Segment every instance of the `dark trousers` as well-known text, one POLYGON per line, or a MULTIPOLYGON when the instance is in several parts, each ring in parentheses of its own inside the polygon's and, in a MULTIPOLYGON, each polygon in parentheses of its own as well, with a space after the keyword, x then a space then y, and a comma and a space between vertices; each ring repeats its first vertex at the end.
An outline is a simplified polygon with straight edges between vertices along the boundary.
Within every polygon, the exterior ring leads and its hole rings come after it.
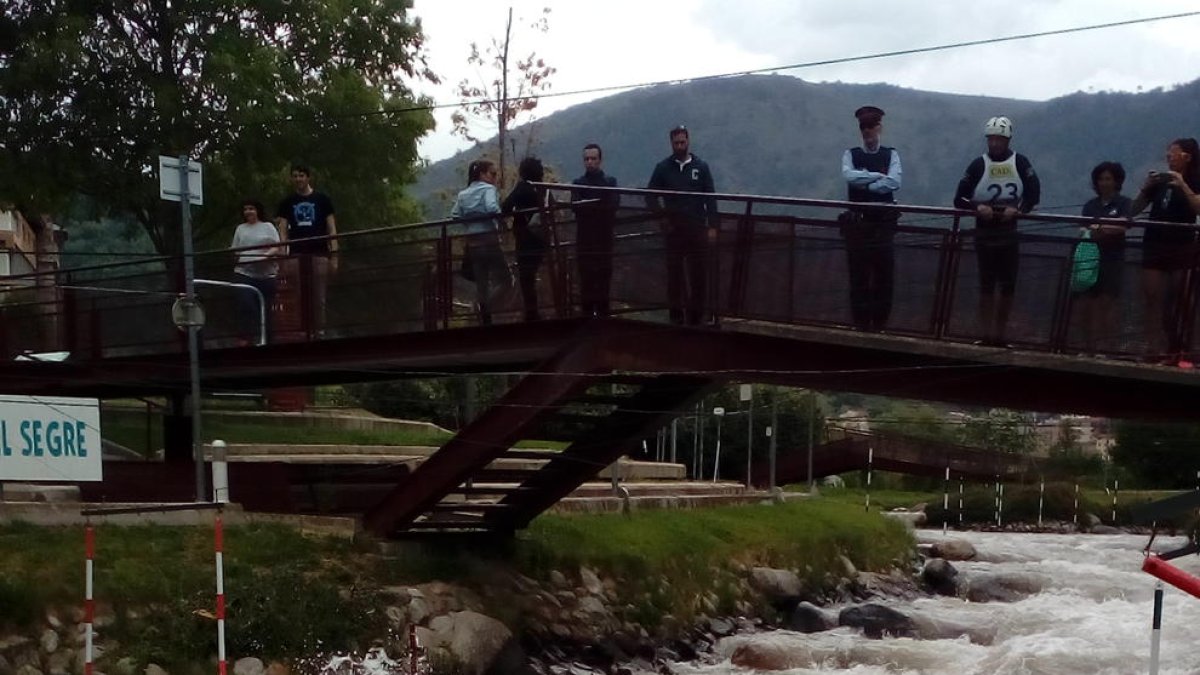
POLYGON ((524 317, 527 322, 540 319, 537 288, 537 279, 538 271, 546 252, 546 245, 545 241, 533 234, 516 234, 516 260, 518 272, 518 279, 524 307, 524 317))
POLYGON ((894 289, 894 248, 892 233, 883 226, 872 227, 860 236, 848 236, 846 240, 847 260, 849 275, 851 313, 854 326, 864 330, 880 330, 886 326, 892 308, 894 289))
POLYGON ((234 273, 233 283, 249 285, 257 289, 262 294, 263 302, 260 315, 260 304, 256 294, 246 289, 238 289, 236 296, 238 315, 241 319, 242 335, 250 338, 253 343, 258 343, 260 336, 260 329, 265 331, 266 341, 270 342, 271 322, 271 309, 276 291, 276 279, 272 277, 255 277, 234 273))
POLYGON ((580 227, 578 234, 578 245, 577 258, 581 306, 581 313, 585 316, 607 316, 610 312, 610 302, 611 282, 613 271, 613 234, 612 225, 589 223, 587 227, 580 227))
POLYGON ((701 224, 673 224, 666 236, 667 252, 667 288, 671 322, 679 324, 699 325, 704 322, 709 263, 709 254, 706 228, 701 224))

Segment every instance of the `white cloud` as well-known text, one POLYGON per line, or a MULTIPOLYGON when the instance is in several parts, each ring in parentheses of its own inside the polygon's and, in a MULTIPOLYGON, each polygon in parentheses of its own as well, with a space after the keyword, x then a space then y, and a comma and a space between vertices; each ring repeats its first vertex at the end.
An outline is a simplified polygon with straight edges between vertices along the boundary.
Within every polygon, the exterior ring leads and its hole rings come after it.
MULTIPOLYGON (((517 53, 536 52, 559 70, 552 80, 555 92, 673 79, 1043 31, 1198 10, 1194 0, 1029 0, 984 3, 959 0, 926 0, 881 4, 844 0, 746 0, 736 3, 719 0, 614 0, 595 2, 514 0, 514 16, 533 19, 545 5, 551 7, 549 34, 532 34, 515 20, 517 53)), ((788 71, 811 81, 885 82, 926 90, 1043 99, 1083 90, 1138 90, 1195 80, 1200 59, 1200 16, 1168 21, 955 50, 788 71)), ((502 33, 508 4, 437 0, 416 0, 414 12, 424 23, 431 65, 446 82, 423 90, 440 103, 458 100, 453 86, 464 77, 477 76, 465 63, 471 41, 483 44, 502 33)), ((438 130, 422 143, 422 153, 432 159, 444 158, 467 145, 449 134, 449 109, 437 112, 438 130)), ((541 116, 604 94, 546 98, 536 112, 541 116)))

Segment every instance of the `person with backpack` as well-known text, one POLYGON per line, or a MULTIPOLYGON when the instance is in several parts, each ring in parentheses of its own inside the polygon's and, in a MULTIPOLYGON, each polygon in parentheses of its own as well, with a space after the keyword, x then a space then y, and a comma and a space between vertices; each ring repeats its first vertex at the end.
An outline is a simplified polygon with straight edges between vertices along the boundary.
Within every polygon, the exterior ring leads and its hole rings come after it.
POLYGON ((1072 289, 1081 311, 1082 346, 1086 354, 1097 354, 1097 346, 1104 337, 1111 335, 1113 348, 1117 346, 1113 332, 1119 324, 1117 312, 1123 277, 1127 223, 1131 215, 1133 200, 1120 193, 1127 173, 1119 162, 1105 161, 1096 165, 1091 172, 1092 186, 1096 196, 1083 205, 1081 216, 1098 219, 1088 224, 1083 231, 1084 241, 1077 246, 1093 245, 1097 252, 1088 265, 1080 266, 1078 254, 1072 289))

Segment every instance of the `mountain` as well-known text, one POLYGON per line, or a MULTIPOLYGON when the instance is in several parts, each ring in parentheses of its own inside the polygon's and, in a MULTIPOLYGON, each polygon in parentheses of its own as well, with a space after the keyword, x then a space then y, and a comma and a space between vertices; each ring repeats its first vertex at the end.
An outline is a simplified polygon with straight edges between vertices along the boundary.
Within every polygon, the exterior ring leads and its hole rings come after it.
MULTIPOLYGON (((965 165, 984 150, 983 124, 991 115, 1009 115, 1014 121, 1013 149, 1029 157, 1043 182, 1043 209, 1074 213, 1091 195, 1089 169, 1102 160, 1120 160, 1129 172, 1125 193, 1135 193, 1146 170, 1163 167, 1166 147, 1175 137, 1200 135, 1200 80, 1176 88, 1138 93, 1078 93, 1043 102, 919 91, 885 84, 812 83, 784 75, 756 75, 639 89, 571 107, 515 130, 516 148, 526 148, 527 134, 534 133, 532 149, 563 182, 582 173, 581 148, 590 141, 603 145, 605 169, 625 186, 644 187, 654 164, 669 154, 668 130, 679 123, 690 128, 692 151, 712 165, 718 191, 844 200, 845 190, 839 174, 842 151, 860 140, 852 111, 866 103, 884 108, 884 143, 900 150, 904 171, 901 203, 948 206, 965 165)), ((483 153, 480 146, 429 166, 413 190, 430 216, 444 216, 453 193, 463 186, 466 164, 483 153)))

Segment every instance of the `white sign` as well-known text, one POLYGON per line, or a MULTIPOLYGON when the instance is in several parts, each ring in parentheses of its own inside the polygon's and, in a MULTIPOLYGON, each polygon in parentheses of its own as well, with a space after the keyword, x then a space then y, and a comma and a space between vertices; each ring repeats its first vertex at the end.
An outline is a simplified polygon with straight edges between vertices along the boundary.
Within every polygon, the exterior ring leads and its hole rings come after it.
POLYGON ((47 397, 0 396, 0 481, 39 481, 74 482, 102 480, 101 436, 98 399, 47 397))
MULTIPOLYGON (((181 185, 180 165, 179 157, 159 156, 160 194, 160 199, 178 202, 182 200, 183 189, 181 185)), ((202 166, 199 162, 188 161, 188 190, 190 203, 196 205, 203 205, 202 166)))

